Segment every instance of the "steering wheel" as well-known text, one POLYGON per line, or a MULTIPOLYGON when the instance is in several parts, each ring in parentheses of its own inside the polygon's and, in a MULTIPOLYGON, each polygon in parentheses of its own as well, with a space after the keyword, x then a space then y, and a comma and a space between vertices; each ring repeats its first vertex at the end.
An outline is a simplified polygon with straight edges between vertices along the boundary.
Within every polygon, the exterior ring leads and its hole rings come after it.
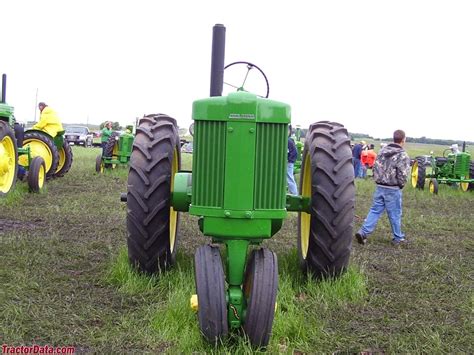
POLYGON ((224 73, 227 78, 231 80, 229 83, 224 80, 224 84, 225 84, 240 91, 253 92, 259 97, 268 98, 269 94, 269 85, 268 80, 264 72, 256 65, 249 62, 243 61, 238 61, 227 65, 224 69, 228 71, 224 73), (256 85, 257 80, 253 79, 255 77, 260 77, 262 75, 265 81, 265 86, 260 85, 256 85), (233 84, 232 82, 238 81, 236 75, 241 76, 244 75, 244 78, 241 84, 233 84), (256 75, 251 76, 250 73, 255 73, 256 75), (250 87, 250 89, 246 88, 250 87))
POLYGON ((449 147, 447 150, 446 148, 443 152, 443 157, 446 158, 447 158, 448 155, 451 151, 451 150, 449 147), (446 154, 447 152, 448 154, 446 154))

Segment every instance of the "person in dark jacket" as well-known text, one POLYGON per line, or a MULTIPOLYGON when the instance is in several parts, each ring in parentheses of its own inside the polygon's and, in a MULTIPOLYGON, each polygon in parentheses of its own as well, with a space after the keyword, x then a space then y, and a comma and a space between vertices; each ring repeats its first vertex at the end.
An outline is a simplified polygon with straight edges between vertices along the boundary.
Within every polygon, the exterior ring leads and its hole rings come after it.
POLYGON ((354 168, 354 174, 355 178, 358 178, 362 176, 361 165, 361 161, 360 159, 363 146, 362 142, 355 144, 352 149, 352 160, 354 168))
POLYGON ((396 130, 393 136, 394 143, 389 144, 382 148, 377 156, 373 169, 374 180, 376 184, 376 189, 373 198, 373 202, 369 212, 362 226, 355 235, 357 241, 361 244, 366 244, 368 236, 374 231, 378 221, 382 214, 386 210, 390 222, 393 235, 392 244, 397 245, 406 243, 405 236, 401 229, 402 205, 402 190, 406 183, 410 166, 410 159, 403 147, 405 140, 405 133, 401 130, 396 130))
POLYGON ((293 195, 297 195, 298 194, 297 190, 297 186, 294 177, 294 163, 296 162, 297 156, 297 151, 296 146, 294 140, 290 137, 291 133, 291 126, 289 126, 288 147, 288 153, 287 160, 288 158, 287 169, 287 178, 288 188, 289 194, 293 195))

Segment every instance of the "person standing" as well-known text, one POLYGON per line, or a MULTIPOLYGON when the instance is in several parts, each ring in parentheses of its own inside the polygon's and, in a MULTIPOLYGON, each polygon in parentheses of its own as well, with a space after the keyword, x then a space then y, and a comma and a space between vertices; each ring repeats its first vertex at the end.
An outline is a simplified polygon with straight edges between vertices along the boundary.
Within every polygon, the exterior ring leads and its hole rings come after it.
POLYGON ((105 147, 109 139, 113 132, 112 129, 112 123, 111 121, 107 121, 101 131, 101 139, 102 153, 103 157, 105 152, 105 147))
POLYGON ((298 194, 297 190, 297 186, 294 177, 294 164, 297 158, 297 151, 296 146, 294 141, 291 137, 291 126, 289 126, 288 145, 288 152, 287 161, 288 159, 287 168, 287 178, 288 188, 289 194, 294 195, 298 194))
POLYGON ((52 137, 56 137, 57 133, 64 130, 60 120, 58 116, 54 110, 49 107, 46 103, 41 102, 37 105, 40 111, 40 118, 38 122, 32 127, 32 129, 44 131, 52 137))
POLYGON ((371 208, 362 226, 355 235, 359 244, 366 244, 368 236, 374 231, 378 221, 382 214, 386 209, 391 226, 393 236, 392 245, 399 245, 407 242, 404 234, 401 229, 402 205, 402 190, 406 183, 410 166, 410 159, 403 148, 406 139, 405 132, 401 130, 396 130, 393 135, 393 142, 381 149, 375 161, 373 169, 374 178, 376 185, 371 208))
POLYGON ((356 143, 353 148, 352 151, 352 160, 354 168, 354 174, 355 178, 359 178, 361 175, 361 161, 360 161, 362 149, 362 143, 356 143))

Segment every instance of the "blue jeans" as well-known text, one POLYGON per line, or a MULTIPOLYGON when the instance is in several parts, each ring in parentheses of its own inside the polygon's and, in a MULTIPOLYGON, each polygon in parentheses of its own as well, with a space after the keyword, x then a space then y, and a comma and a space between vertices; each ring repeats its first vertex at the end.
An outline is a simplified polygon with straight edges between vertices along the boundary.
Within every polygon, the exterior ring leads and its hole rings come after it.
POLYGON ((361 171, 362 167, 361 164, 361 160, 353 157, 352 160, 353 160, 354 170, 354 174, 355 178, 359 178, 362 177, 362 173, 361 171))
POLYGON ((405 236, 401 230, 402 204, 402 191, 399 189, 394 189, 377 186, 373 198, 372 206, 362 226, 359 231, 362 235, 367 236, 371 234, 374 231, 378 221, 385 209, 386 211, 390 222, 394 240, 403 240, 405 236))
POLYGON ((287 179, 289 194, 294 195, 298 195, 296 181, 295 183, 294 175, 293 170, 294 172, 294 163, 289 163, 288 161, 287 168, 287 179))

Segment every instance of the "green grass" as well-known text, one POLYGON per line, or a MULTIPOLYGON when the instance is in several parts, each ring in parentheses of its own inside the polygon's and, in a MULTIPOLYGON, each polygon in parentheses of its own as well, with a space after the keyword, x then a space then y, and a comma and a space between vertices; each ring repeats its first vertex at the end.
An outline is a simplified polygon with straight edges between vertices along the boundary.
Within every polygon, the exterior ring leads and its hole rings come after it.
MULTIPOLYGON (((48 181, 44 193, 30 194, 25 183, 18 183, 13 195, 0 201, 0 329, 2 343, 16 345, 27 344, 74 345, 79 350, 97 353, 138 353, 157 352, 180 353, 252 353, 249 343, 241 334, 234 333, 216 348, 204 341, 199 332, 197 316, 189 307, 190 296, 194 293, 193 251, 208 240, 198 232, 196 217, 183 214, 181 219, 179 249, 176 267, 164 274, 152 277, 136 274, 128 264, 126 245, 125 205, 119 201, 120 193, 126 191, 127 168, 123 167, 100 175, 95 172, 95 157, 101 150, 74 147, 74 162, 71 170, 64 178, 48 181)), ((473 312, 474 228, 473 195, 442 185, 437 196, 407 186, 404 190, 403 229, 412 243, 404 249, 390 246, 390 225, 384 216, 365 247, 354 243, 349 269, 340 279, 317 282, 304 276, 299 270, 296 249, 296 213, 290 213, 280 232, 263 244, 278 253, 279 277, 278 304, 268 353, 355 353, 363 351, 394 353, 472 353, 474 341, 473 312)), ((358 179, 356 183, 355 229, 360 226, 369 209, 374 188, 373 181, 358 179)), ((192 155, 182 154, 183 169, 191 169, 192 155)))

